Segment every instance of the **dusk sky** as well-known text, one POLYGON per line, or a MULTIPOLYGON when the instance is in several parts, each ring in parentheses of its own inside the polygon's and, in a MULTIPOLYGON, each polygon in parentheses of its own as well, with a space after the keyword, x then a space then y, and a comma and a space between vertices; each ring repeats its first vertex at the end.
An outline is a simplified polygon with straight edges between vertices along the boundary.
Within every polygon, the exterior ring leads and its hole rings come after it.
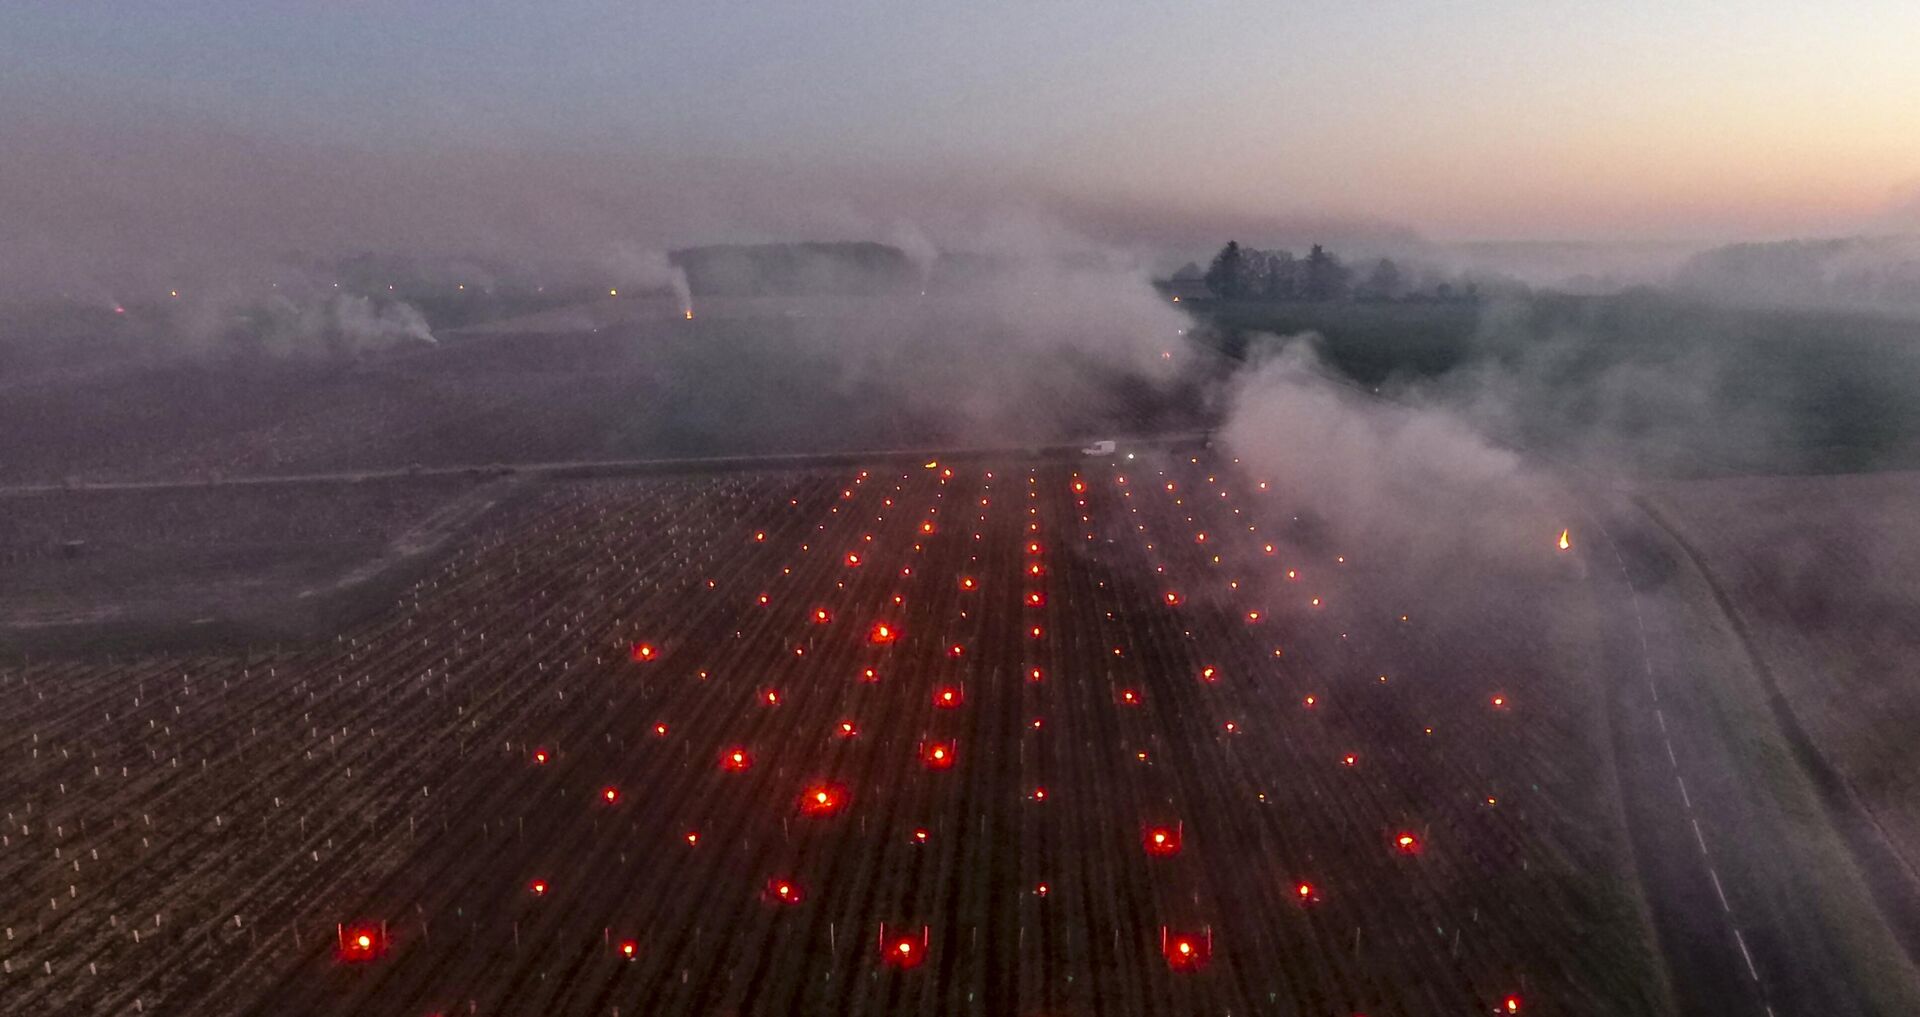
MULTIPOLYGON (((1287 3, 972 2, 965 4, 496 2, 63 2, 14 4, 0 33, 0 109, 49 151, 88 151, 122 174, 96 186, 135 206, 154 193, 138 165, 202 165, 214 176, 258 143, 293 163, 330 146, 383 166, 480 165, 462 153, 512 160, 535 177, 605 165, 672 165, 676 170, 627 180, 635 203, 670 208, 677 180, 739 180, 729 198, 706 197, 701 217, 652 216, 668 233, 721 232, 728 206, 767 205, 771 194, 856 209, 870 194, 894 196, 876 223, 911 218, 914 201, 965 205, 991 193, 1137 212, 1141 240, 1183 215, 1212 224, 1306 217, 1384 222, 1436 241, 1516 239, 1711 242, 1912 227, 1920 174, 1920 6, 1912 3, 1287 3), (223 137, 192 156, 152 154, 172 132, 223 137)), ((832 216, 788 219, 745 211, 735 234, 815 228, 832 216)), ((78 205, 71 181, 16 166, 12 176, 78 205)), ((333 182, 350 191, 381 173, 341 167, 333 182)))

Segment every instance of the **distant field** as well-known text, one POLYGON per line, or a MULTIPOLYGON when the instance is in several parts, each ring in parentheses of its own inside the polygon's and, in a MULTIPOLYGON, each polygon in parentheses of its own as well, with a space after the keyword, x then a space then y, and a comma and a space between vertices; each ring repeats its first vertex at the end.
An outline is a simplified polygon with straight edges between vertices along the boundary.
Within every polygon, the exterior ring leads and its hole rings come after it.
POLYGON ((1000 349, 976 335, 963 347, 905 331, 862 353, 842 348, 833 320, 717 314, 697 320, 628 321, 595 333, 470 335, 348 362, 318 360, 138 359, 16 383, 0 399, 0 434, 32 436, 0 448, 0 484, 399 469, 413 463, 444 465, 865 450, 945 444, 1011 445, 1201 427, 1207 416, 1199 357, 1170 360, 1143 375, 1084 353, 1000 349))
POLYGON ((353 360, 172 355, 113 332, 124 321, 64 318, 36 333, 30 320, 0 322, 27 337, 0 337, 0 367, 18 361, 0 391, 0 433, 34 436, 0 449, 0 483, 307 472, 448 464, 854 450, 950 443, 1007 445, 1206 426, 1216 421, 1213 389, 1225 373, 1206 351, 1258 355, 1277 336, 1315 333, 1318 352, 1342 376, 1390 395, 1417 381, 1421 397, 1457 406, 1501 441, 1614 469, 1666 476, 1833 472, 1920 465, 1920 323, 1872 316, 1719 308, 1648 292, 1605 297, 1490 298, 1477 305, 1260 302, 1185 305, 1203 322, 1201 355, 1168 339, 1180 356, 1146 366, 1098 346, 1039 351, 994 334, 995 318, 956 317, 968 327, 924 330, 901 307, 820 297, 716 298, 691 322, 669 314, 656 299, 497 306, 502 319, 446 332, 440 346, 394 349, 353 360))

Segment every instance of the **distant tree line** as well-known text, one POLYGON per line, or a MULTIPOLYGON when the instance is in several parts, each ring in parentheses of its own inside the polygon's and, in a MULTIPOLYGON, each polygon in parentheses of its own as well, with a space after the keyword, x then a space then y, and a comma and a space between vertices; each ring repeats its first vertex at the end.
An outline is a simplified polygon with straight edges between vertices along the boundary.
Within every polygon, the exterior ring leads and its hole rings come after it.
POLYGON ((1363 302, 1476 300, 1479 294, 1473 284, 1457 289, 1450 283, 1430 280, 1417 287, 1391 258, 1381 258, 1362 274, 1316 243, 1305 257, 1297 257, 1289 250, 1261 251, 1230 241, 1216 254, 1205 271, 1191 263, 1174 274, 1175 282, 1199 280, 1211 296, 1228 300, 1358 301, 1363 302))

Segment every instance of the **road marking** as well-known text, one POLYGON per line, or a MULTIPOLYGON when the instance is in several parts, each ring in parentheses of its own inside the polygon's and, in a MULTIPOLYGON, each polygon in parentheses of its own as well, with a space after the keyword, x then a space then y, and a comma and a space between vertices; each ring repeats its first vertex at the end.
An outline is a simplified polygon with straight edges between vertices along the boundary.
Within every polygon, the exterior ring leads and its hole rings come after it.
MULTIPOLYGON (((1673 750, 1663 711, 1659 706, 1659 686, 1655 676, 1639 590, 1634 583, 1618 544, 1604 525, 1588 514, 1612 550, 1629 591, 1629 602, 1633 609, 1642 649, 1642 661, 1657 723, 1663 736, 1663 741, 1696 842, 1722 908, 1751 978, 1758 987, 1760 980, 1758 971, 1738 925, 1734 924, 1730 907, 1698 821, 1692 814, 1692 803, 1673 750)), ((1766 1017, 1776 1017, 1772 1007, 1761 999, 1766 1017)))
POLYGON ((1750 976, 1755 982, 1759 981, 1758 974, 1746 944, 1740 930, 1736 927, 1733 932, 1749 971, 1750 976))

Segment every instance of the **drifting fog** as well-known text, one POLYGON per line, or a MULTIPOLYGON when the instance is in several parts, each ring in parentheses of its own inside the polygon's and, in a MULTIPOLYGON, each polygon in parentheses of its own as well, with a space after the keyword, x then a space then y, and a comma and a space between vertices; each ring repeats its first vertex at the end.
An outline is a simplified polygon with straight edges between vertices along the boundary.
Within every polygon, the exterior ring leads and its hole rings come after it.
POLYGON ((1673 280, 1680 289, 1716 299, 1768 306, 1920 314, 1920 235, 1908 234, 1732 245, 1697 254, 1678 267, 1673 280))

